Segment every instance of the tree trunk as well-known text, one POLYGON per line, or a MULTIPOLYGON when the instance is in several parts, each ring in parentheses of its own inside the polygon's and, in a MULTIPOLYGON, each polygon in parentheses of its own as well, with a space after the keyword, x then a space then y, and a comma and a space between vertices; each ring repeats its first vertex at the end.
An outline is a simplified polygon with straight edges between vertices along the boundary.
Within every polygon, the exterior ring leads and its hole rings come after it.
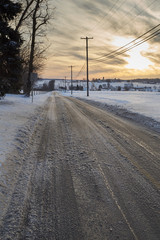
POLYGON ((34 54, 35 46, 36 31, 37 19, 36 15, 39 8, 39 1, 41 0, 37 0, 37 5, 36 3, 35 9, 33 14, 33 18, 32 21, 33 19, 32 34, 31 47, 30 58, 29 63, 28 76, 27 81, 26 94, 29 98, 31 90, 32 89, 31 74, 33 71, 34 54))

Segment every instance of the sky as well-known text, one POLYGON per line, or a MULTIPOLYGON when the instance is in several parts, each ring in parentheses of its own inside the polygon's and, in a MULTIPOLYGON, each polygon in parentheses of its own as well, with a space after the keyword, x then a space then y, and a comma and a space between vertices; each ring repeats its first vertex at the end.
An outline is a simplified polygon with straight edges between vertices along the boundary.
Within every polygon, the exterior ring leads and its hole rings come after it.
MULTIPOLYGON (((160 77, 160 35, 159 35, 128 51, 117 55, 113 57, 113 54, 108 57, 105 56, 132 41, 156 26, 160 23, 160 0, 154 0, 95 0, 50 0, 50 8, 55 8, 53 16, 48 27, 47 36, 47 42, 51 44, 47 54, 46 65, 40 76, 46 78, 71 78, 71 64, 73 67, 73 79, 86 79, 86 42, 85 37, 94 38, 89 40, 89 79, 98 78, 119 78, 123 79, 148 78, 155 78, 160 77)), ((153 30, 136 41, 138 41, 160 29, 160 25, 153 30)), ((138 42, 132 42, 133 45, 138 42)))

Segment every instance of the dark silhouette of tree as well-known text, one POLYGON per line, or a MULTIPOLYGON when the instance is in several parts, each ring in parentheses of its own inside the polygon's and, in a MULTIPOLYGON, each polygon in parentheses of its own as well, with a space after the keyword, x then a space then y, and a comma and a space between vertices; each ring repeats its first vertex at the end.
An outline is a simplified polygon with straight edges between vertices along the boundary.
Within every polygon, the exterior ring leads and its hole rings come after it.
POLYGON ((48 85, 48 89, 49 91, 53 91, 55 87, 55 80, 51 80, 48 85))
MULTIPOLYGON (((49 8, 49 3, 48 5, 49 0, 24 0, 23 3, 23 10, 21 16, 20 16, 16 26, 16 30, 19 29, 28 29, 28 35, 27 39, 30 39, 27 43, 25 47, 25 49, 27 45, 27 51, 25 51, 25 57, 24 61, 25 71, 26 73, 27 71, 26 84, 25 90, 26 96, 30 96, 30 92, 32 87, 32 82, 31 78, 32 72, 36 72, 40 70, 43 66, 44 62, 43 60, 44 58, 45 52, 48 47, 43 47, 43 44, 42 39, 46 38, 45 34, 45 30, 46 26, 51 18, 51 16, 49 8)), ((24 52, 24 48, 23 51, 24 52)))
POLYGON ((0 95, 3 96, 8 92, 16 93, 20 90, 22 82, 21 81, 21 59, 19 54, 20 52, 20 47, 22 43, 22 40, 20 35, 18 31, 13 29, 10 24, 16 17, 21 11, 21 4, 12 2, 11 0, 1 0, 0 3, 0 95))

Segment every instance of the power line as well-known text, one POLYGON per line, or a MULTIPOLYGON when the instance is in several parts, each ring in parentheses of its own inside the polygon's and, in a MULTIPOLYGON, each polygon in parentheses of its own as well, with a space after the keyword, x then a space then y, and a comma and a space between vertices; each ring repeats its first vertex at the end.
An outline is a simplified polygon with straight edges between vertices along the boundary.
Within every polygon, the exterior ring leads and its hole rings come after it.
MULTIPOLYGON (((126 22, 128 23, 124 25, 123 23, 123 29, 124 27, 124 26, 128 25, 132 20, 132 23, 134 19, 138 17, 136 16, 138 16, 142 13, 157 1, 158 0, 155 0, 151 2, 146 8, 139 12, 139 14, 138 14, 132 18, 129 22, 126 22)), ((137 7, 133 7, 128 11, 130 12, 131 11, 132 13, 132 9, 135 9, 137 7)), ((123 5, 123 1, 119 7, 119 8, 123 5)), ((116 33, 120 31, 121 29, 120 27, 120 29, 116 31, 116 33)), ((109 17, 111 17, 115 14, 113 14, 109 17)), ((96 59, 100 58, 102 57, 99 57, 96 59)))
POLYGON ((113 54, 114 53, 120 50, 121 49, 122 49, 134 42, 147 34, 155 29, 160 26, 160 24, 157 25, 146 32, 133 40, 121 47, 111 52, 100 57, 98 57, 92 60, 94 60, 99 59, 113 54))
POLYGON ((80 75, 83 70, 85 66, 85 62, 82 67, 78 73, 75 78, 77 79, 79 75, 80 75))
MULTIPOLYGON (((134 19, 135 19, 142 13, 154 4, 157 0, 155 0, 149 4, 146 8, 141 11, 135 16, 130 19, 131 20, 124 25, 123 23, 123 28, 129 24, 131 21, 132 23, 134 19)), ((117 31, 116 32, 116 33, 120 31, 121 29, 121 28, 117 31)), ((135 7, 133 8, 129 11, 133 11, 131 10, 137 7, 135 7)), ((128 12, 127 15, 128 17, 128 12)))
POLYGON ((120 0, 117 0, 111 7, 107 13, 97 22, 97 24, 88 32, 91 33, 95 30, 96 30, 98 26, 104 19, 105 17, 106 19, 106 15, 107 17, 112 10, 117 4, 120 0))
POLYGON ((141 41, 140 41, 134 45, 128 48, 123 51, 120 52, 115 55, 109 57, 109 58, 113 58, 117 56, 117 55, 121 55, 126 52, 138 46, 151 39, 160 34, 160 28, 157 32, 156 30, 157 33, 151 34, 150 37, 146 37, 145 40, 141 41))
MULTIPOLYGON (((150 32, 157 28, 160 24, 158 24, 158 25, 154 27, 148 31, 138 37, 127 44, 109 53, 91 60, 99 62, 103 62, 107 61, 107 57, 109 59, 115 58, 115 57, 124 53, 132 49, 133 48, 138 46, 146 41, 150 40, 151 39, 159 34, 158 30, 150 35, 144 38, 137 42, 134 42, 146 35, 150 32), (121 50, 123 51, 120 51, 121 50)), ((116 11, 112 12, 114 13, 109 16, 111 17, 116 13, 118 9, 120 9, 123 4, 126 1, 122 1, 121 4, 120 3, 118 7, 118 4, 119 0, 112 5, 108 13, 99 20, 96 28, 96 24, 90 32, 93 32, 104 19, 107 15, 108 18, 110 12, 115 8, 116 8, 116 11)), ((154 0, 145 8, 141 11, 128 22, 126 22, 128 23, 122 26, 125 26, 127 25, 136 18, 147 9, 157 1, 155 0, 154 0)), ((78 77, 82 71, 84 67, 84 64, 81 69, 77 75, 76 77, 78 77)), ((133 6, 130 10, 131 12, 131 9, 136 9, 136 5, 134 8, 133 6)), ((121 29, 117 30, 120 31, 120 30, 121 29)))
POLYGON ((152 31, 160 26, 160 24, 157 25, 146 32, 135 39, 131 41, 123 46, 109 53, 94 59, 92 59, 90 60, 97 61, 101 61, 101 63, 104 59, 101 58, 108 58, 118 55, 122 54, 127 51, 128 51, 133 48, 145 42, 146 41, 147 41, 156 36, 159 34, 160 29, 157 30, 144 38, 137 42, 136 41, 149 33, 152 32, 152 31), (130 47, 126 48, 128 46, 130 47), (122 50, 122 51, 119 50, 123 49, 122 50), (130 46, 128 45, 132 45, 130 46))
POLYGON ((123 55, 123 53, 128 51, 138 46, 151 39, 160 34, 160 29, 157 30, 157 31, 148 36, 144 39, 143 39, 140 41, 136 43, 132 46, 131 46, 128 48, 121 52, 119 53, 122 53, 123 55))
POLYGON ((102 63, 107 61, 107 59, 108 57, 108 60, 111 59, 115 58, 116 56, 121 55, 126 52, 140 45, 156 36, 160 34, 160 29, 156 32, 158 33, 152 34, 152 36, 146 38, 145 40, 138 43, 133 46, 126 49, 122 51, 117 53, 114 55, 106 57, 106 59, 102 60, 97 60, 98 62, 102 62, 102 63))
MULTIPOLYGON (((115 6, 118 5, 119 0, 115 2, 109 10, 95 25, 89 32, 90 33, 94 34, 93 33, 93 31, 95 31, 99 25, 106 17, 107 15, 107 19, 109 16, 110 20, 115 14, 123 5, 126 1, 125 0, 120 3, 118 7, 115 6), (115 7, 116 10, 110 15, 109 15, 112 10, 114 10, 115 7)), ((123 23, 123 27, 127 25, 136 18, 147 9, 154 4, 157 0, 155 0, 151 2, 146 8, 141 11, 128 22, 124 25, 123 23)), ((127 11, 127 14, 125 14, 126 17, 126 15, 128 16, 128 12, 132 12, 133 9, 136 9, 136 6, 132 7, 131 8, 131 9, 127 11)), ((116 32, 118 32, 122 29, 120 29, 116 32)), ((102 24, 101 27, 103 24, 102 22, 102 24)), ((111 28, 110 26, 109 28, 111 28)))
MULTIPOLYGON (((122 2, 121 3, 115 11, 116 12, 114 12, 110 15, 108 15, 109 19, 110 20, 115 14, 116 13, 117 13, 119 9, 120 11, 120 9, 126 1, 127 0, 125 0, 122 2)), ((103 23, 101 26, 103 26, 105 24, 103 23)), ((110 22, 110 21, 109 20, 109 22, 110 22)))

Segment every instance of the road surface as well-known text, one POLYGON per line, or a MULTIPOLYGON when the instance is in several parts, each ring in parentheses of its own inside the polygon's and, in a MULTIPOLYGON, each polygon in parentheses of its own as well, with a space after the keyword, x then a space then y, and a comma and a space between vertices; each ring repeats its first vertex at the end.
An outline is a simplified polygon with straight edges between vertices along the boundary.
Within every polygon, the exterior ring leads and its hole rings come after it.
POLYGON ((40 113, 40 118, 34 127, 34 129, 24 149, 20 151, 20 156, 16 158, 20 166, 14 176, 3 211, 3 217, 0 228, 0 239, 3 240, 73 240, 114 240, 116 239, 127 240, 137 239, 142 240, 160 240, 160 135, 139 125, 133 123, 79 100, 54 94, 49 98, 48 102, 40 113))

